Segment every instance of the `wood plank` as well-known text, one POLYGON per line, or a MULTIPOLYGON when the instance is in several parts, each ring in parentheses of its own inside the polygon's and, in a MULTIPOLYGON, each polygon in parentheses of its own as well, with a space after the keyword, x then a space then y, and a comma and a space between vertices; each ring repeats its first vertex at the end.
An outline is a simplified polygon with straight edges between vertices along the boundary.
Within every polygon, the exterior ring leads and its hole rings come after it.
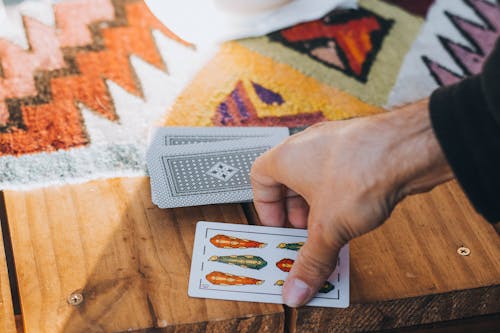
POLYGON ((7 261, 5 255, 5 250, 4 246, 2 225, 0 223, 0 332, 5 332, 7 333, 16 332, 16 325, 13 308, 10 285, 8 272, 7 261))
POLYGON ((500 330, 500 314, 496 314, 494 315, 480 316, 458 320, 426 325, 422 325, 415 327, 402 328, 402 329, 389 330, 380 331, 380 333, 468 333, 472 332, 489 333, 498 333, 500 330))
POLYGON ((24 330, 24 326, 23 319, 21 315, 15 315, 15 319, 16 331, 18 333, 25 332, 24 330))
POLYGON ((442 293, 457 290, 469 289, 495 285, 500 283, 500 238, 492 226, 476 213, 457 183, 451 182, 440 186, 430 193, 409 197, 394 211, 389 220, 383 227, 352 242, 351 283, 354 287, 351 298, 353 303, 360 303, 442 293), (472 253, 468 256, 462 256, 457 253, 457 249, 462 246, 468 247, 472 253))
POLYGON ((500 297, 500 285, 473 289, 401 299, 389 300, 371 303, 356 303, 345 309, 318 308, 306 307, 297 310, 289 309, 289 318, 294 318, 293 322, 288 323, 291 332, 371 332, 440 322, 472 317, 487 314, 500 313, 500 308, 498 301, 500 297))
POLYGON ((429 193, 409 197, 396 208, 388 222, 378 229, 351 242, 351 306, 347 309, 302 308, 297 310, 288 309, 287 324, 292 332, 326 331, 333 332, 343 332, 353 330, 360 332, 403 327, 489 314, 500 313, 500 238, 494 228, 475 212, 456 182, 450 182, 440 186, 429 193), (460 256, 456 250, 463 245, 471 250, 470 256, 460 256))
POLYGON ((206 220, 247 223, 239 205, 214 206, 161 210, 152 204, 148 177, 97 181, 79 185, 63 186, 26 192, 9 191, 4 194, 18 274, 19 290, 26 332, 115 332, 161 328, 168 332, 187 331, 199 332, 204 331, 214 332, 240 330, 251 332, 278 332, 284 329, 284 308, 278 305, 196 299, 187 297, 188 276, 196 221, 206 220), (74 292, 83 294, 83 301, 79 306, 68 305, 67 298, 74 292))

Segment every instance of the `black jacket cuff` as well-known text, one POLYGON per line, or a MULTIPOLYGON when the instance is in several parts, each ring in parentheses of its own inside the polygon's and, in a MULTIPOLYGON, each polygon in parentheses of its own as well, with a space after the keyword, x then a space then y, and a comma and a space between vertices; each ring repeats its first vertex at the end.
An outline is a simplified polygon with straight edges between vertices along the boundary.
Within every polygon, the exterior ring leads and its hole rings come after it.
POLYGON ((453 85, 437 89, 431 96, 429 108, 432 124, 443 151, 455 175, 465 192, 476 209, 480 213, 491 223, 500 222, 500 125, 488 108, 488 103, 485 96, 480 76, 473 76, 453 85))

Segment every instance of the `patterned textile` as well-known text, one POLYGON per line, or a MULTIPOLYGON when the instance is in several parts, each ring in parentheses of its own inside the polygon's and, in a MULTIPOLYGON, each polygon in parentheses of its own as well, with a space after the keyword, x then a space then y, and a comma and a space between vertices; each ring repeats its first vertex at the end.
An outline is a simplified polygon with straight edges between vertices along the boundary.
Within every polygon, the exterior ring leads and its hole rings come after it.
POLYGON ((333 11, 319 20, 303 23, 262 37, 227 43, 211 52, 202 52, 160 23, 141 0, 70 0, 53 2, 40 0, 33 2, 6 1, 6 10, 0 9, 0 188, 28 188, 107 177, 145 175, 144 154, 149 133, 155 124, 197 126, 286 126, 297 129, 323 120, 336 120, 382 113, 382 108, 410 102, 426 97, 439 85, 446 85, 478 72, 500 31, 500 5, 493 0, 438 0, 434 1, 360 0, 358 9, 333 11))
POLYGON ((493 48, 495 40, 500 36, 500 5, 497 1, 475 0, 456 0, 452 1, 436 1, 429 10, 427 17, 417 38, 410 49, 400 70, 398 79, 390 94, 387 104, 391 106, 410 102, 428 96, 437 87, 453 83, 462 78, 479 72, 487 56, 493 48))

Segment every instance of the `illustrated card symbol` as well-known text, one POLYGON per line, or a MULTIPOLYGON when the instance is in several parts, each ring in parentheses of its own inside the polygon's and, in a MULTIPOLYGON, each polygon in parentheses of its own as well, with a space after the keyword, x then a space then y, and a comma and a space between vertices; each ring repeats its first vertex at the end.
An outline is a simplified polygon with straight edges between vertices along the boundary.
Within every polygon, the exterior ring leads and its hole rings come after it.
POLYGON ((304 244, 304 242, 299 242, 295 243, 281 243, 276 247, 278 248, 291 250, 296 251, 300 250, 300 249, 304 244))
POLYGON ((277 267, 281 270, 285 272, 289 272, 293 266, 294 260, 287 258, 283 258, 285 259, 282 259, 278 262, 276 264, 277 267))
MULTIPOLYGON (((333 284, 328 281, 326 281, 323 286, 322 286, 318 292, 320 293, 324 293, 325 294, 331 292, 335 288, 333 284)), ((283 286, 285 281, 283 280, 277 280, 274 285, 277 286, 283 286)))
POLYGON ((210 242, 215 246, 219 248, 231 248, 235 249, 256 248, 264 248, 267 244, 252 240, 242 239, 229 236, 221 234, 218 234, 210 239, 210 242))
POLYGON ((226 273, 215 271, 206 275, 206 279, 211 283, 215 285, 228 285, 232 286, 251 285, 260 285, 265 281, 250 277, 233 275, 233 274, 226 273))
POLYGON ((324 285, 320 288, 319 292, 322 293, 328 293, 334 289, 334 285, 331 283, 327 281, 326 281, 324 285))
POLYGON ((212 166, 207 173, 209 175, 222 181, 227 181, 233 177, 233 176, 240 170, 227 164, 220 162, 218 162, 212 166))
POLYGON ((245 268, 247 268, 259 270, 267 266, 267 262, 262 258, 258 256, 248 255, 232 255, 230 256, 213 256, 209 258, 209 261, 212 261, 227 264, 239 266, 245 268))

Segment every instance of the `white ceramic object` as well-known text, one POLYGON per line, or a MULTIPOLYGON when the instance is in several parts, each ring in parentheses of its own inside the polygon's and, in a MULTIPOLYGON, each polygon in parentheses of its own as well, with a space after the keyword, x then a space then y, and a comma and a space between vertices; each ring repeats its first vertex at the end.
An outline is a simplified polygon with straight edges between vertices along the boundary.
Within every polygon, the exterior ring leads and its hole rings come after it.
POLYGON ((230 11, 240 13, 254 13, 267 10, 274 9, 294 0, 214 0, 216 7, 222 10, 230 11))
MULTIPOLYGON (((262 7, 256 11, 235 11, 221 8, 222 1, 217 4, 215 0, 184 0, 180 1, 168 0, 144 0, 152 12, 170 29, 182 38, 199 46, 210 45, 234 39, 259 36, 302 22, 317 19, 337 7, 350 8, 356 8, 356 0, 294 0, 279 4, 278 0, 269 0, 268 5, 272 3, 275 7, 266 10, 262 7)), ((263 0, 259 0, 261 5, 265 5, 263 0)))
POLYGON ((4 5, 2 0, 0 0, 0 22, 3 22, 3 19, 6 19, 6 14, 4 5))

